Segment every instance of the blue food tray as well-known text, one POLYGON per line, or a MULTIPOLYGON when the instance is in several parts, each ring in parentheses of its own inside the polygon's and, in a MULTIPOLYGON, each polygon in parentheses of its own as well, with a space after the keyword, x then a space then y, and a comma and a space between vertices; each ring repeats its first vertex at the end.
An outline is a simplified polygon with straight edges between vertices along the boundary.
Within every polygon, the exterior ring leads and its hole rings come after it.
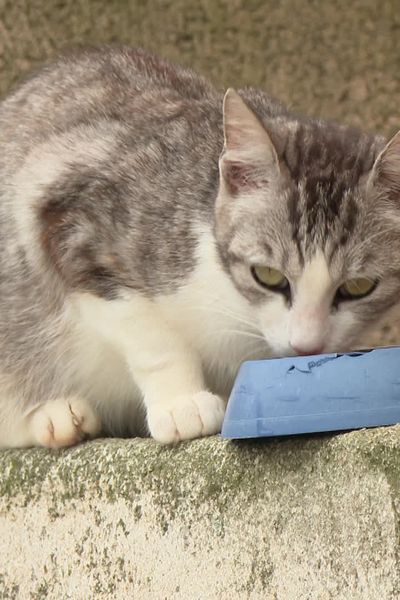
POLYGON ((232 439, 282 436, 318 432, 345 430, 388 425, 400 423, 400 346, 340 354, 336 353, 320 355, 251 361, 242 363, 231 394, 222 428, 222 437, 232 439))

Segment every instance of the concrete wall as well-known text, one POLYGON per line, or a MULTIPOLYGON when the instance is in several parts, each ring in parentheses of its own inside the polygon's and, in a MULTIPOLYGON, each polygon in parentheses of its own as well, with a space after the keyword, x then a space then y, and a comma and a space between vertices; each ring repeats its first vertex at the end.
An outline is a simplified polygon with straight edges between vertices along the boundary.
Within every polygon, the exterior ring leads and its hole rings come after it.
POLYGON ((65 451, 4 451, 0 453, 0 599, 145 600, 396 600, 400 597, 400 425, 392 428, 307 439, 234 443, 214 438, 181 444, 175 449, 162 447, 149 440, 100 440, 65 451))

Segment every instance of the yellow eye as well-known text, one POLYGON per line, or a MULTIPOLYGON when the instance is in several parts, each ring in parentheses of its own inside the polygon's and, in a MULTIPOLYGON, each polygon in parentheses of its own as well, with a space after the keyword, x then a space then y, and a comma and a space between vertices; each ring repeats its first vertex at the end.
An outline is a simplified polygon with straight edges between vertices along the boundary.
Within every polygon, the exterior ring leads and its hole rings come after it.
POLYGON ((356 279, 351 279, 345 282, 339 289, 340 294, 345 298, 352 298, 352 299, 364 297, 365 296, 372 292, 376 285, 376 282, 367 278, 354 278, 356 279))
POLYGON ((286 277, 279 271, 273 268, 269 267, 259 266, 254 266, 253 269, 253 274, 256 280, 261 284, 268 287, 282 289, 288 287, 288 281, 286 277))

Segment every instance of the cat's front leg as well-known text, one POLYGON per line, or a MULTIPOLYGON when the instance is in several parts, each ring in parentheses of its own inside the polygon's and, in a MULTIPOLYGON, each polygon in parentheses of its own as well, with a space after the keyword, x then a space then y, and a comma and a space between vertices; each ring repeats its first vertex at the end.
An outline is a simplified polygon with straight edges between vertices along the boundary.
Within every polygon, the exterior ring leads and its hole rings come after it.
POLYGON ((30 412, 25 417, 31 440, 30 445, 37 445, 52 448, 60 448, 74 445, 88 438, 95 438, 100 434, 101 428, 100 420, 87 401, 77 397, 70 397, 66 398, 61 398, 43 403, 30 412))
POLYGON ((171 443, 216 434, 221 430, 225 407, 224 399, 206 390, 200 357, 193 346, 189 344, 177 327, 167 320, 157 305, 147 299, 139 297, 125 301, 115 301, 109 302, 93 297, 81 298, 81 314, 85 320, 91 320, 93 325, 124 355, 134 381, 141 391, 147 412, 147 424, 151 436, 161 443, 171 443))
POLYGON ((23 413, 19 414, 13 410, 9 414, 5 413, 0 423, 0 447, 24 447, 41 446, 49 448, 58 448, 71 446, 89 438, 96 438, 101 432, 101 423, 95 412, 86 400, 75 396, 71 396, 48 401, 38 404, 23 413))
POLYGON ((196 438, 215 434, 220 432, 225 408, 223 400, 218 396, 206 391, 179 396, 168 402, 151 402, 147 414, 149 430, 153 438, 162 443, 175 443, 182 440, 196 438))
POLYGON ((226 404, 219 396, 206 391, 202 371, 200 359, 192 348, 187 345, 177 333, 158 321, 158 326, 141 338, 141 344, 132 349, 127 358, 134 380, 141 389, 147 410, 147 420, 149 431, 153 438, 162 443, 171 443, 215 434, 220 432, 226 404))

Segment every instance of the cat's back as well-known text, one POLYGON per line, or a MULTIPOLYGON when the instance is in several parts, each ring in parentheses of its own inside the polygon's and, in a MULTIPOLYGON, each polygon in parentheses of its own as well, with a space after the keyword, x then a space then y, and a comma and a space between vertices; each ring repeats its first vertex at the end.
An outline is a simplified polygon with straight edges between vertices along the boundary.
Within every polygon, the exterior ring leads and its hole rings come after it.
MULTIPOLYGON (((19 156, 37 143, 41 143, 51 136, 57 135, 81 125, 95 126, 103 122, 117 122, 133 127, 139 136, 143 125, 150 134, 152 129, 182 113, 188 118, 198 109, 211 113, 221 102, 221 96, 207 80, 187 69, 182 68, 143 50, 124 47, 99 47, 62 56, 30 77, 16 88, 0 105, 0 143, 4 151, 7 146, 17 148, 19 156)), ((198 119, 198 115, 193 114, 192 119, 198 119)))

